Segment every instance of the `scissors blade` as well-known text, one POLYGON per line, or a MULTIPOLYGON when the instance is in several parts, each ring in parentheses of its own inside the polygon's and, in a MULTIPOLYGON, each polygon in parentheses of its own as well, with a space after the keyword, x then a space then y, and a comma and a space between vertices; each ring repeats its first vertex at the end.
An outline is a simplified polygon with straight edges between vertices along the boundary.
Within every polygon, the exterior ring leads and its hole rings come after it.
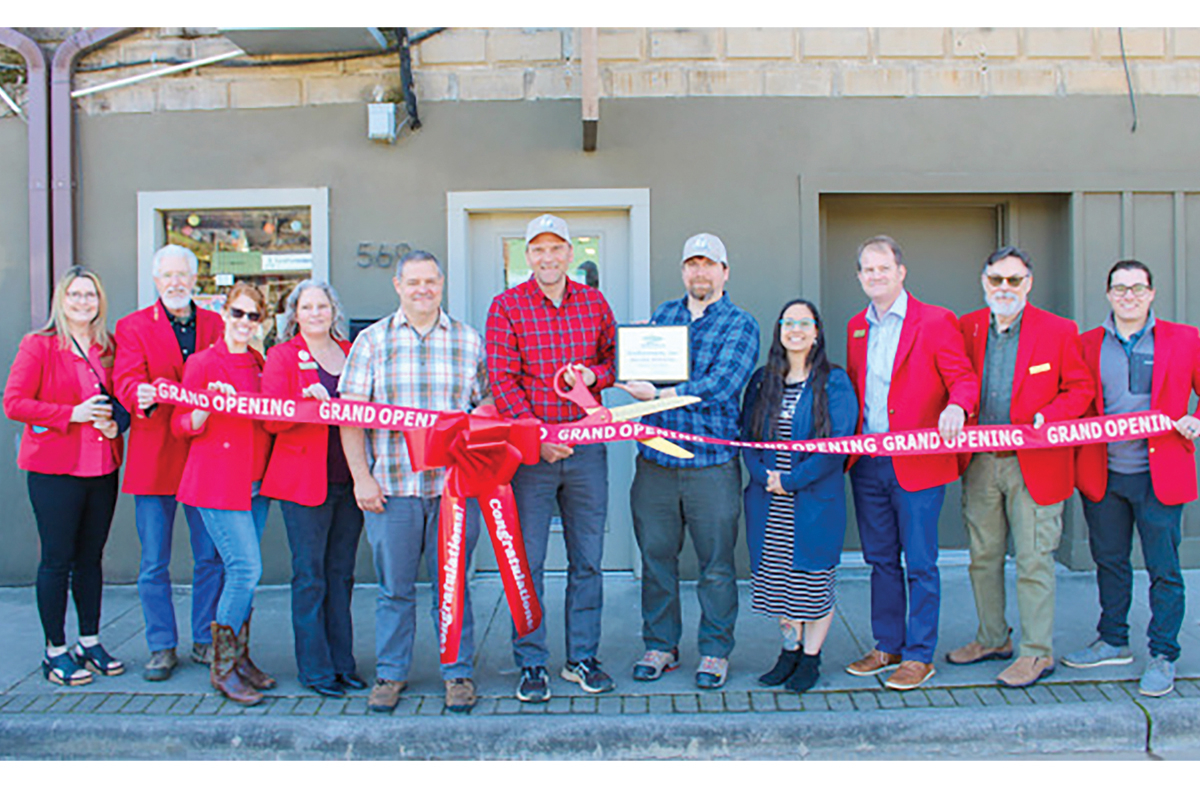
POLYGON ((653 437, 653 438, 637 440, 640 442, 667 455, 682 459, 690 459, 694 457, 692 453, 671 441, 661 437, 653 437))
POLYGON ((670 398, 661 398, 656 400, 633 403, 610 409, 613 421, 625 421, 639 418, 643 416, 677 408, 700 402, 701 398, 694 396, 684 395, 670 398))

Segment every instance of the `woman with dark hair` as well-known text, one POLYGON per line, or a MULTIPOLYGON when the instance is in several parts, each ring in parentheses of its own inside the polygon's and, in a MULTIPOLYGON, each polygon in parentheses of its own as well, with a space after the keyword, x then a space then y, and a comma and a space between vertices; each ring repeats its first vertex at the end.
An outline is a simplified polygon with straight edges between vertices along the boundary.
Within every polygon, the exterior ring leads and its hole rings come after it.
POLYGON ((42 547, 36 582, 36 600, 46 641, 43 674, 52 683, 76 687, 91 682, 93 673, 110 676, 122 674, 123 663, 109 655, 99 640, 102 587, 102 558, 116 504, 123 444, 110 393, 116 345, 106 326, 106 295, 97 274, 75 266, 55 286, 49 323, 24 337, 8 377, 3 400, 5 415, 24 425, 16 464, 28 473, 28 490, 42 547), (65 633, 68 592, 73 596, 79 627, 79 643, 69 651, 65 633))
MULTIPOLYGON (((260 545, 270 500, 259 492, 271 449, 271 438, 261 422, 237 416, 178 406, 172 418, 172 431, 178 436, 190 438, 191 442, 177 496, 178 500, 197 509, 224 564, 225 576, 213 624, 213 656, 209 675, 212 686, 234 702, 250 706, 262 701, 261 691, 275 687, 276 681, 257 667, 249 656, 250 619, 253 595, 263 572, 260 545)), ((216 390, 232 398, 239 392, 260 394, 263 356, 250 346, 265 315, 265 299, 259 288, 240 281, 231 288, 221 313, 225 324, 224 337, 186 360, 182 385, 193 390, 216 390)))
MULTIPOLYGON (((759 678, 760 683, 803 693, 814 686, 819 676, 820 651, 831 624, 836 597, 836 567, 840 560, 846 525, 843 456, 745 448, 742 453, 751 478, 744 495, 748 542, 753 570, 752 610, 778 618, 784 646, 775 666, 759 678)), ((750 441, 795 441, 853 435, 857 422, 858 402, 846 372, 828 361, 823 328, 817 307, 807 300, 793 300, 785 305, 776 324, 766 364, 751 376, 743 401, 741 425, 743 439, 750 441)))
MULTIPOLYGON (((341 697, 347 689, 366 689, 366 684, 357 674, 354 656, 351 606, 357 548, 363 524, 363 513, 357 506, 338 426, 277 421, 264 423, 277 436, 262 484, 263 495, 280 500, 292 557, 292 625, 300 683, 323 696, 341 697)), ((350 348, 345 332, 345 317, 336 292, 327 282, 309 279, 300 282, 286 299, 284 341, 269 350, 262 378, 263 394, 276 397, 325 400, 338 396, 337 386, 350 348)))

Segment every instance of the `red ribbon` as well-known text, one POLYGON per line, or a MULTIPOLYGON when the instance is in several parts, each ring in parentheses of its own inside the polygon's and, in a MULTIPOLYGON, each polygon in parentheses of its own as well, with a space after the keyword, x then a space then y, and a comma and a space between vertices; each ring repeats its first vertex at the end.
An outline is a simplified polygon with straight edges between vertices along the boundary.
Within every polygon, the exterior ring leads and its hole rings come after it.
POLYGON ((465 545, 466 498, 478 498, 492 542, 513 621, 520 636, 528 635, 541 624, 542 614, 527 562, 516 505, 510 482, 520 464, 537 464, 540 457, 540 423, 536 420, 510 420, 501 418, 491 405, 471 414, 459 411, 439 413, 434 426, 409 432, 405 437, 414 471, 443 467, 448 468, 440 508, 438 555, 438 624, 441 664, 457 662, 461 636, 467 561, 465 545))

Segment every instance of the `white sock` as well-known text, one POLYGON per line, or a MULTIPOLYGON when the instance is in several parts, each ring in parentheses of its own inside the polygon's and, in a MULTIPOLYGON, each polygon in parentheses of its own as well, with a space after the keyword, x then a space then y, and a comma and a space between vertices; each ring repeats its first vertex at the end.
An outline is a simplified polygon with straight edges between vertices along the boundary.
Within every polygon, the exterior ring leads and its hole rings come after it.
POLYGON ((65 645, 61 646, 56 646, 48 645, 46 649, 47 657, 54 658, 67 652, 69 648, 65 645))
POLYGON ((99 644, 99 636, 80 636, 79 643, 85 648, 93 647, 99 644))

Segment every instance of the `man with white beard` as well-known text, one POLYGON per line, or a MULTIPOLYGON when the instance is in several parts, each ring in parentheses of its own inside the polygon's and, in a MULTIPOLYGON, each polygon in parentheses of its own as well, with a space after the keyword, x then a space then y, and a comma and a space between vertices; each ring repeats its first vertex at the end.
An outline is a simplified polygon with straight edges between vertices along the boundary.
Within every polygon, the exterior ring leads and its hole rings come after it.
MULTIPOLYGON (((1055 593, 1054 554, 1061 538, 1063 505, 1074 489, 1074 447, 979 453, 963 457, 963 519, 968 531, 971 562, 969 570, 979 622, 975 640, 946 654, 950 664, 968 664, 991 659, 1009 659, 1013 654, 1011 631, 1006 622, 1004 565, 1008 536, 1012 536, 1016 558, 1018 607, 1021 627, 1018 659, 996 677, 1000 685, 1013 688, 1029 686, 1054 670, 1052 647, 1055 593)), ((967 423, 985 425, 1031 424, 1035 427, 1081 416, 1095 396, 1075 323, 1028 304, 1034 278, 1029 256, 1016 247, 1004 247, 987 257, 981 280, 987 307, 961 317, 960 323, 967 355, 981 380, 979 411, 967 423)))
MULTIPOLYGON (((134 495, 136 525, 142 550, 137 581, 150 656, 142 675, 149 681, 167 680, 178 664, 175 649, 178 643, 169 570, 177 491, 189 447, 188 441, 172 435, 170 428, 171 408, 157 406, 153 381, 160 378, 181 382, 185 359, 221 339, 225 326, 219 313, 198 308, 192 299, 199 266, 194 252, 172 243, 154 253, 153 275, 158 301, 119 320, 115 329, 117 352, 114 367, 115 394, 132 413, 122 491, 134 495)), ((193 662, 208 664, 211 660, 212 636, 210 628, 225 575, 222 562, 197 510, 185 505, 194 562, 191 617, 193 662)))

